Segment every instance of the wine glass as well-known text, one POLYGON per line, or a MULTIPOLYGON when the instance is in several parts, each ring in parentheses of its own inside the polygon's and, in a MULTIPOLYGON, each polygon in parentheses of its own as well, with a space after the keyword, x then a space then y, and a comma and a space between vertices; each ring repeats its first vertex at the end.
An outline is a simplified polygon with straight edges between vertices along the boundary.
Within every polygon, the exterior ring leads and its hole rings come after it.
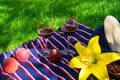
POLYGON ((72 50, 71 50, 69 45, 71 37, 76 31, 77 30, 77 26, 72 25, 69 25, 62 27, 62 31, 67 35, 67 41, 68 39, 67 44, 68 42, 67 47, 67 48, 63 50, 65 51, 62 51, 62 53, 67 55, 69 53, 74 53, 72 54, 76 53, 72 50))
POLYGON ((47 42, 48 44, 48 39, 54 32, 55 31, 51 28, 43 28, 39 30, 38 31, 39 35, 44 38, 46 46, 45 49, 40 51, 44 57, 47 57, 48 55, 49 50, 50 51, 48 48, 47 42))

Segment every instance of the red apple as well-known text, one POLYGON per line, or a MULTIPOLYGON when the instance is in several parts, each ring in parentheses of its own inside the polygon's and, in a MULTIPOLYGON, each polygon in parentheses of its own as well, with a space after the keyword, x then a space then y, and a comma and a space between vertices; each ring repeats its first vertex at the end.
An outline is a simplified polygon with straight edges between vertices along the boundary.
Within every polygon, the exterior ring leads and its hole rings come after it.
POLYGON ((8 58, 4 60, 2 64, 2 67, 4 71, 8 73, 12 73, 15 72, 18 68, 18 63, 16 59, 14 58, 8 58))
POLYGON ((48 57, 48 58, 50 62, 55 62, 59 61, 62 57, 62 55, 60 51, 56 49, 53 49, 49 52, 48 57))
POLYGON ((27 59, 28 61, 28 59, 30 55, 29 51, 27 49, 23 48, 17 50, 15 55, 16 59, 20 62, 25 62, 27 59))

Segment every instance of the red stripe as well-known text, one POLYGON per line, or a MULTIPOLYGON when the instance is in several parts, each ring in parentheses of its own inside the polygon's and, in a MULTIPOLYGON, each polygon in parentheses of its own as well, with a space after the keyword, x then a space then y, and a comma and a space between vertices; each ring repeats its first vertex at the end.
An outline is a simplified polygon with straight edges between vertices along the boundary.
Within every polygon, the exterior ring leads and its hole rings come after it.
MULTIPOLYGON (((77 74, 80 72, 73 68, 70 69, 72 70, 77 74)), ((66 66, 70 68, 70 67, 67 63, 66 66)), ((60 61, 63 63, 64 65, 64 61, 60 61)))
POLYGON ((48 41, 53 49, 59 49, 50 41, 48 41))
POLYGON ((79 42, 83 45, 87 45, 86 44, 78 40, 77 38, 73 37, 71 38, 73 39, 77 42, 79 42))
MULTIPOLYGON (((70 42, 67 40, 68 44, 73 48, 74 48, 74 45, 70 42)), ((71 40, 73 36, 70 36, 70 38, 71 40)))
MULTIPOLYGON (((71 54, 70 55, 71 57, 75 57, 71 54)), ((75 70, 79 70, 81 69, 77 69, 75 70)))
MULTIPOLYGON (((92 31, 95 31, 89 27, 77 22, 74 20, 69 20, 71 21, 75 24, 73 24, 74 26, 78 25, 76 26, 81 26, 92 31)), ((70 24, 66 23, 65 25, 71 26, 72 24, 70 24)), ((90 35, 92 34, 84 31, 86 33, 90 35)), ((80 29, 76 29, 79 30, 80 32, 80 29)), ((64 26, 63 25, 63 27, 64 27, 64 26)), ((81 31, 82 31, 82 30, 81 29, 81 31)))
POLYGON ((52 38, 61 46, 65 49, 65 46, 53 36, 50 38, 52 38))
MULTIPOLYGON (((70 26, 73 24, 67 24, 66 22, 65 26, 70 26)), ((76 26, 76 24, 75 24, 72 26, 76 26)))
MULTIPOLYGON (((67 41, 64 37, 61 37, 65 42, 73 48, 74 48, 74 44, 73 46, 69 41, 68 43, 68 39, 67 41)), ((63 31, 62 33, 64 34, 63 31)), ((71 35, 71 37, 72 37, 72 36, 71 35)))
POLYGON ((57 32, 60 34, 64 34, 64 32, 57 32))
MULTIPOLYGON (((56 33, 56 35, 57 35, 62 38, 66 43, 68 41, 63 37, 62 37, 56 33)), ((59 32, 63 34, 65 33, 63 32, 59 32)))
MULTIPOLYGON (((56 35, 58 35, 60 37, 68 44, 67 42, 69 42, 63 37, 62 37, 56 33, 56 35)), ((70 43, 69 44, 74 50, 74 46, 70 43)), ((64 34, 63 31, 62 33, 64 34)), ((64 45, 64 47, 65 47, 65 46, 64 45)))
MULTIPOLYGON (((12 74, 14 75, 14 76, 17 80, 21 80, 21 78, 14 72, 10 74, 12 74)), ((6 53, 3 53, 5 59, 7 59, 6 53)))
MULTIPOLYGON (((46 64, 42 63, 42 64, 49 72, 53 74, 59 78, 61 79, 59 80, 63 80, 65 79, 60 76, 54 73, 46 64)), ((38 54, 39 54, 39 52, 34 45, 34 44, 35 43, 31 42, 32 47, 35 49, 38 54)), ((41 62, 40 63, 41 65, 41 62)))
POLYGON ((64 64, 69 64, 69 61, 67 59, 63 58, 61 59, 66 63, 64 64))
MULTIPOLYGON (((58 75, 53 72, 47 65, 43 63, 38 60, 35 60, 40 64, 47 70, 51 73, 58 77, 60 80, 65 80, 65 79, 58 75)), ((36 50, 37 54, 39 52, 35 47, 33 43, 31 43, 32 47, 36 50)), ((27 46, 28 45, 23 45, 27 48, 28 50, 27 46)), ((36 56, 32 55, 33 58, 36 58, 34 57, 36 56)), ((32 54, 32 53, 31 52, 31 54, 32 54)))
POLYGON ((39 71, 30 61, 26 61, 37 73, 41 76, 43 76, 41 77, 45 80, 49 80, 49 78, 48 78, 43 74, 40 72, 39 71))
POLYGON ((44 49, 42 45, 42 44, 38 38, 37 41, 37 42, 40 47, 40 49, 44 50, 42 49, 44 49))
POLYGON ((66 77, 69 77, 69 79, 74 80, 75 80, 65 69, 56 65, 54 66, 56 66, 64 73, 68 76, 66 77))
POLYGON ((88 31, 80 30, 82 29, 77 29, 77 33, 78 31, 81 32, 82 32, 89 36, 93 35, 92 34, 87 32, 88 31))
MULTIPOLYGON (((20 68, 26 73, 30 80, 35 80, 31 74, 20 64, 18 62, 19 68, 20 68)), ((10 52, 10 53, 15 56, 13 51, 10 52)))
MULTIPOLYGON (((79 41, 80 42, 78 39, 72 36, 71 39, 72 39, 77 42, 79 41)), ((69 43, 69 46, 70 44, 73 49, 75 47, 73 45, 69 43)), ((87 45, 85 43, 81 42, 82 45, 87 45)), ((64 32, 59 32, 60 34, 64 34, 64 32)), ((67 42, 67 41, 64 37, 63 39, 67 42)))
MULTIPOLYGON (((79 25, 88 29, 94 31, 94 30, 89 27, 77 22, 74 20, 72 19, 67 22, 72 22, 74 26, 75 25, 79 25)), ((69 25, 71 24, 65 23, 69 25)))
POLYGON ((23 66, 19 64, 19 69, 20 67, 22 71, 23 70, 24 73, 28 76, 29 80, 35 80, 32 76, 23 66))
MULTIPOLYGON (((26 61, 30 63, 29 64, 40 76, 43 76, 41 77, 45 80, 49 80, 49 78, 45 76, 45 75, 40 72, 39 71, 33 64, 28 61, 26 61)), ((27 50, 28 49, 28 50, 31 54, 31 55, 39 64, 39 60, 33 55, 27 47, 26 43, 24 46, 27 50)), ((30 42, 30 44, 32 43, 34 42, 30 42)))
POLYGON ((7 59, 6 53, 5 52, 3 53, 2 54, 4 58, 4 60, 7 59))
MULTIPOLYGON (((70 67, 69 62, 69 61, 64 58, 63 57, 63 61, 67 63, 65 64, 69 67, 70 67)), ((77 72, 75 73, 78 74, 80 72, 74 68, 71 68, 75 71, 73 72, 77 72)))
POLYGON ((46 47, 46 44, 44 42, 42 37, 39 38, 39 39, 44 48, 46 47))
MULTIPOLYGON (((68 45, 74 49, 74 45, 67 40, 65 38, 65 40, 67 44, 68 45)), ((72 35, 71 38, 69 39, 72 39, 72 35)))
MULTIPOLYGON (((66 74, 66 77, 67 75, 70 79, 74 80, 74 78, 63 68, 59 66, 58 66, 55 64, 49 62, 48 59, 44 59, 46 60, 47 60, 47 61, 50 65, 58 67, 62 72, 66 74)), ((35 47, 33 47, 35 49, 36 51, 35 47)), ((31 45, 33 46, 35 45, 31 45)))
POLYGON ((14 71, 14 75, 16 75, 17 79, 18 80, 23 80, 17 75, 14 71))
POLYGON ((88 42, 90 40, 77 33, 74 33, 77 35, 81 38, 87 41, 88 42))
POLYGON ((7 77, 11 79, 9 80, 16 80, 16 79, 7 73, 4 73, 3 68, 2 70, 2 66, 0 66, 1 73, 5 76, 7 76, 7 77))
POLYGON ((84 25, 80 23, 77 24, 81 26, 82 26, 92 31, 95 31, 89 27, 84 25))

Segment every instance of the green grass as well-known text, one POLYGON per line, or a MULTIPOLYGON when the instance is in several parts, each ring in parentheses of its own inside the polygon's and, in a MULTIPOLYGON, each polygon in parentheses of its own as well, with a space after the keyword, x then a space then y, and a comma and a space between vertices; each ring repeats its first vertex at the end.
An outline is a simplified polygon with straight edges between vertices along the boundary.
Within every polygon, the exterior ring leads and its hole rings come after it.
POLYGON ((120 1, 118 0, 0 0, 0 52, 8 51, 13 49, 21 45, 22 44, 35 39, 38 37, 37 30, 43 27, 52 27, 57 31, 65 22, 71 18, 73 18, 77 21, 85 25, 91 27, 89 28, 95 29, 104 22, 104 18, 108 15, 111 15, 117 18, 118 19, 120 19, 120 13, 119 15, 120 10, 119 5, 120 5, 120 1))

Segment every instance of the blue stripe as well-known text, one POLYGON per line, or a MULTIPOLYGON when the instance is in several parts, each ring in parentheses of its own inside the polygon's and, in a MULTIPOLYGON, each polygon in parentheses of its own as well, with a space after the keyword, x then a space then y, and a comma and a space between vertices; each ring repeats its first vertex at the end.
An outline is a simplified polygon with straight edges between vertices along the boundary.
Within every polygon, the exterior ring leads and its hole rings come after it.
MULTIPOLYGON (((49 66, 50 69, 55 73, 63 77, 67 80, 69 80, 69 78, 65 75, 67 74, 65 74, 56 66, 51 65, 48 61, 47 63, 46 61, 43 57, 39 56, 41 57, 38 57, 40 61, 48 66, 49 66)), ((44 71, 46 70, 44 69, 43 69, 44 71)))
POLYGON ((27 74, 22 70, 24 69, 19 68, 18 70, 17 68, 16 74, 24 80, 29 80, 29 78, 27 74))
POLYGON ((3 54, 0 54, 0 64, 2 64, 4 60, 3 54))
MULTIPOLYGON (((36 79, 43 80, 43 79, 31 66, 26 62, 20 64, 22 65, 22 66, 27 69, 28 72, 36 79)), ((33 60, 34 62, 34 59, 33 60)), ((32 61, 32 60, 31 59, 31 61, 32 61)), ((34 65, 35 65, 35 64, 34 63, 34 65)))
POLYGON ((0 80, 9 80, 9 77, 4 76, 1 72, 0 74, 0 80))
POLYGON ((79 75, 75 73, 77 72, 73 72, 75 71, 69 67, 65 64, 61 63, 55 63, 59 66, 63 66, 61 67, 63 68, 74 78, 76 79, 74 80, 77 80, 78 76, 79 75))
MULTIPOLYGON (((32 58, 29 58, 29 59, 39 71, 41 72, 48 77, 51 78, 50 80, 52 79, 55 78, 55 80, 58 78, 56 76, 53 76, 53 74, 51 74, 50 72, 44 68, 44 66, 40 64, 38 64, 38 62, 36 60, 33 60, 32 58), (52 78, 51 77, 52 77, 52 78)), ((38 58, 41 63, 45 64, 48 63, 50 65, 48 62, 46 62, 46 60, 44 59, 45 58, 38 55, 38 58)), ((36 50, 33 49, 30 49, 31 52, 34 52, 35 55, 37 53, 36 50)), ((48 65, 47 65, 48 66, 48 65)))
MULTIPOLYGON (((63 71, 59 68, 63 68, 65 70, 76 80, 78 79, 78 74, 75 73, 73 69, 67 66, 67 64, 70 65, 67 63, 63 60, 62 59, 63 63, 60 61, 56 63, 52 63, 48 61, 50 60, 44 58, 44 57, 39 54, 41 53, 39 53, 35 50, 31 44, 32 41, 34 45, 37 50, 40 51, 41 49, 41 48, 37 40, 39 40, 39 38, 35 38, 37 39, 30 41, 27 43, 25 43, 22 45, 12 51, 15 53, 18 48, 22 48, 26 46, 24 44, 25 44, 26 44, 28 49, 30 50, 31 54, 32 54, 36 57, 34 58, 37 58, 35 60, 31 55, 28 60, 33 64, 35 68, 44 75, 48 77, 51 80, 59 80, 59 78, 50 72, 50 71, 44 68, 46 67, 42 65, 45 64, 47 66, 56 74, 62 77, 66 80, 70 80, 70 79, 64 71, 63 71), (43 64, 38 63, 37 59, 39 59, 40 62, 43 63, 43 64)), ((57 32, 52 35, 54 38, 50 37, 49 39, 53 45, 60 49, 61 50, 65 47, 61 46, 59 42, 57 42, 53 39, 56 38, 56 40, 61 42, 61 44, 65 46, 66 48, 67 46, 67 44, 65 40, 67 39, 67 35, 63 33, 59 33, 62 32, 60 28, 59 32, 57 32)), ((39 74, 32 68, 28 62, 21 62, 23 63, 19 63, 36 79, 37 80, 43 80, 43 77, 39 74)), ((83 25, 78 25, 78 29, 81 30, 86 31, 84 32, 80 31, 75 32, 78 33, 80 35, 81 35, 89 40, 91 36, 91 35, 88 34, 92 34, 94 31, 88 28, 83 25), (88 33, 84 33, 86 32, 87 32, 88 33)), ((19 67, 19 68, 16 72, 17 75, 24 80, 29 80, 29 78, 27 74, 19 67)), ((73 34, 72 36, 81 42, 85 44, 86 44, 89 42, 76 34, 73 34)), ((72 56, 69 55, 63 55, 62 57, 69 61, 71 60, 72 56)), ((4 59, 3 55, 1 53, 0 56, 0 63, 1 65, 4 59)), ((7 77, 2 75, 2 73, 0 73, 0 79, 2 80, 7 79, 7 77)), ((70 42, 73 46, 76 42, 76 40, 72 39, 71 38, 70 42)), ((15 57, 11 55, 10 52, 6 52, 4 53, 8 56, 6 57, 15 57)), ((73 25, 72 21, 68 21, 67 24, 73 25)), ((52 49, 51 45, 47 44, 49 45, 48 48, 52 49)), ((78 55, 76 54, 72 55, 74 56, 78 55)), ((14 77, 15 77, 12 73, 11 75, 14 77)), ((74 24, 77 26, 77 23, 74 24)), ((71 49, 73 49, 72 46, 71 49)), ((66 25, 65 23, 64 25, 66 25)))

